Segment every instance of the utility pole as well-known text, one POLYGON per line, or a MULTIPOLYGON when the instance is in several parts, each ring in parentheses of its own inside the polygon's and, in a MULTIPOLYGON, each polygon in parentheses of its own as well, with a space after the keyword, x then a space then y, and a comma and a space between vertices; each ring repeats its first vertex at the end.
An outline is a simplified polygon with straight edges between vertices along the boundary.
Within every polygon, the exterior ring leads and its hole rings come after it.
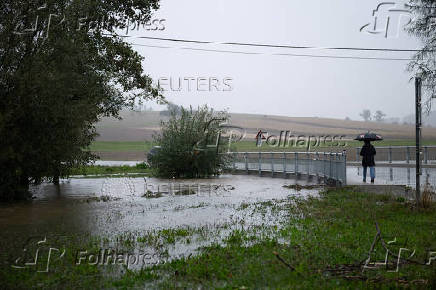
POLYGON ((421 159, 420 155, 421 149, 421 127, 422 123, 421 100, 421 96, 422 80, 420 76, 416 76, 415 79, 415 93, 416 127, 416 201, 418 205, 420 203, 421 195, 420 181, 421 169, 421 159))

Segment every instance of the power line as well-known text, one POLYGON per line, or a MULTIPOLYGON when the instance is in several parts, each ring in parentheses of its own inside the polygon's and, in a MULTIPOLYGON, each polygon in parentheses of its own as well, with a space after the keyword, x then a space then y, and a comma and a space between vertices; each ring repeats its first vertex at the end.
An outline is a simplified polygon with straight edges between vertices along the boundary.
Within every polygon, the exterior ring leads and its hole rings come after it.
POLYGON ((207 49, 200 48, 182 47, 174 47, 166 46, 150 45, 144 44, 130 43, 131 45, 155 48, 163 48, 168 49, 175 48, 187 50, 200 51, 213 52, 228 53, 250 55, 262 55, 266 54, 280 56, 306 57, 315 58, 345 59, 366 60, 374 60, 397 61, 410 61, 413 59, 407 58, 395 58, 373 57, 346 56, 315 55, 317 54, 305 54, 283 53, 269 53, 251 52, 235 51, 229 50, 207 49))
POLYGON ((308 49, 331 50, 341 50, 364 51, 373 51, 396 52, 418 52, 422 50, 417 49, 406 49, 384 48, 375 48, 353 47, 324 47, 308 46, 286 45, 279 45, 267 44, 253 43, 231 42, 217 42, 209 41, 193 40, 183 39, 167 38, 155 37, 139 36, 119 35, 107 34, 110 36, 115 36, 125 38, 132 38, 141 39, 154 40, 174 42, 191 43, 200 44, 211 44, 228 45, 241 46, 260 47, 277 48, 300 49, 308 49))

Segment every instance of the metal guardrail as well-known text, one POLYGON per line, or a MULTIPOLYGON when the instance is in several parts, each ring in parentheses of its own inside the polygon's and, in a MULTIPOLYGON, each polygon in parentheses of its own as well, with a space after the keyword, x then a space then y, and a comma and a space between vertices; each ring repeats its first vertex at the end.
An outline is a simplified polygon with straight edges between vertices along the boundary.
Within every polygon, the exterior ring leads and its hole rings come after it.
POLYGON ((232 166, 234 170, 239 170, 246 171, 247 175, 250 171, 258 172, 260 176, 264 172, 271 172, 273 176, 276 173, 313 176, 321 177, 328 181, 333 181, 337 184, 346 185, 346 161, 347 163, 346 153, 314 152, 230 152, 232 159, 232 166))
MULTIPOLYGON (((416 146, 380 146, 375 148, 377 153, 375 157, 375 161, 392 163, 395 162, 404 162, 408 164, 412 161, 416 161, 416 156, 415 154, 416 150, 416 146)), ((436 146, 422 146, 420 154, 423 164, 427 164, 431 161, 436 161, 436 146)), ((356 147, 356 160, 360 160, 360 151, 362 147, 356 147)))

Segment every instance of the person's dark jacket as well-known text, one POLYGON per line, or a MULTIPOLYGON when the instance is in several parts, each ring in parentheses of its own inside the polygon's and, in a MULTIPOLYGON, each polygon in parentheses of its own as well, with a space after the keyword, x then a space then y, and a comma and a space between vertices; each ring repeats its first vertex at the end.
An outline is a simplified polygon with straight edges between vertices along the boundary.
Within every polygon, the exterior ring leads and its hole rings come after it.
POLYGON ((369 144, 365 144, 362 148, 360 152, 360 156, 362 156, 362 166, 365 167, 370 167, 375 166, 374 156, 376 155, 376 151, 373 145, 369 144))

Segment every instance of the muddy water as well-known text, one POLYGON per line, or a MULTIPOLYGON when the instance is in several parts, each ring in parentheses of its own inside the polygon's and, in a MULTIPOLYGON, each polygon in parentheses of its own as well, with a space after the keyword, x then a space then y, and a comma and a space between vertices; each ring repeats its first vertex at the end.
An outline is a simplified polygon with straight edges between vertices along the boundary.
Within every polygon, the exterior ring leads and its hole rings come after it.
MULTIPOLYGON (((296 181, 277 178, 250 176, 226 175, 218 178, 203 180, 168 180, 152 178, 117 178, 95 179, 77 179, 63 180, 59 186, 47 184, 32 188, 35 197, 32 201, 7 205, 0 205, 0 247, 8 250, 2 252, 18 251, 29 237, 47 237, 75 235, 85 237, 94 236, 115 237, 129 232, 139 234, 151 230, 184 227, 198 228, 203 227, 215 227, 226 224, 235 225, 277 225, 282 216, 268 212, 261 214, 250 214, 250 205, 260 202, 285 199, 290 195, 316 195, 318 190, 303 190, 299 192, 282 187, 296 181), (175 195, 181 191, 186 193, 188 189, 193 195, 175 195)), ((169 255, 180 255, 193 251, 202 244, 191 243, 189 244, 175 244, 169 255)))

